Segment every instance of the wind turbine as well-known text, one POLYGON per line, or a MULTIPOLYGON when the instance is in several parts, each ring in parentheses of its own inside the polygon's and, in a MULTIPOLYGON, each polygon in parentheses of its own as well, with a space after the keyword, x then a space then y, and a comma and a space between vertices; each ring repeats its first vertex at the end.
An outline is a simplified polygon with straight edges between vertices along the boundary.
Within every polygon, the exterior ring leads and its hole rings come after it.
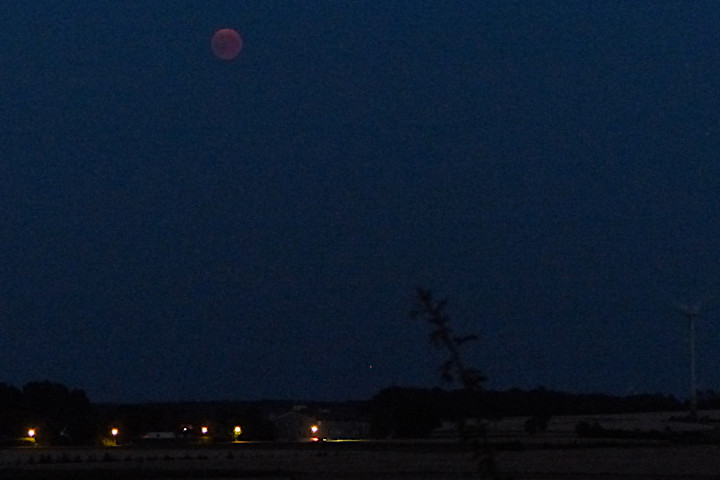
POLYGON ((690 367, 690 415, 692 419, 697 419, 697 387, 696 364, 695 331, 695 322, 701 307, 701 303, 699 301, 692 305, 685 304, 679 305, 682 312, 688 320, 689 328, 690 367))

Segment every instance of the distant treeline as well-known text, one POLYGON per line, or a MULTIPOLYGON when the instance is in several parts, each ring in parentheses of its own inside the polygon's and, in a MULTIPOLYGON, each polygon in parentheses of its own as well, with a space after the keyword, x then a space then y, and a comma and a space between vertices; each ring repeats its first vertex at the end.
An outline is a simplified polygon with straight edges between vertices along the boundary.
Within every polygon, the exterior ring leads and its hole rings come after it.
POLYGON ((89 444, 95 440, 98 423, 97 412, 83 390, 71 390, 61 384, 45 381, 28 383, 21 389, 0 382, 0 444, 12 444, 17 442, 19 438, 28 437, 28 431, 31 427, 44 441, 50 444, 89 444))
MULTIPOLYGON (((183 423, 214 425, 216 431, 227 431, 234 425, 242 425, 243 440, 273 440, 276 434, 273 418, 291 410, 298 404, 306 405, 308 412, 318 418, 369 423, 372 436, 378 438, 420 438, 428 436, 445 421, 455 422, 465 419, 488 419, 523 416, 544 420, 553 416, 574 414, 629 413, 657 411, 681 411, 688 406, 673 396, 657 394, 638 394, 623 396, 600 394, 576 394, 543 389, 469 392, 460 390, 430 389, 395 387, 386 388, 369 400, 348 402, 267 401, 185 402, 162 402, 143 404, 93 404, 82 390, 72 390, 58 383, 46 381, 29 383, 20 389, 0 382, 0 441, 7 443, 26 436, 29 427, 37 429, 37 442, 52 444, 97 444, 107 437, 110 426, 118 427, 125 439, 138 438, 146 433, 179 429, 183 423)), ((720 409, 720 396, 713 391, 706 391, 699 394, 699 409, 720 409)))

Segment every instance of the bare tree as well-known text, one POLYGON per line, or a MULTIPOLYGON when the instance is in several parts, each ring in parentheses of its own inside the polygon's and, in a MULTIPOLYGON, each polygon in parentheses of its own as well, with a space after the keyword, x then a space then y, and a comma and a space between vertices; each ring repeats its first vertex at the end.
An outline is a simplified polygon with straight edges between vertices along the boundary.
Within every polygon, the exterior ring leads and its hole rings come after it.
POLYGON ((430 334, 430 341, 435 347, 447 349, 448 358, 441 366, 441 379, 447 383, 452 383, 456 380, 460 381, 463 388, 470 390, 479 390, 486 379, 477 369, 466 366, 459 351, 463 345, 469 342, 478 340, 478 336, 474 334, 456 336, 449 325, 449 317, 444 311, 447 304, 447 299, 436 301, 429 290, 418 288, 416 292, 417 298, 417 307, 412 312, 413 318, 424 317, 431 324, 433 329, 430 334))
MULTIPOLYGON (((447 299, 435 300, 430 290, 417 287, 416 294, 416 306, 411 313, 413 318, 424 318, 431 324, 430 341, 435 347, 447 350, 448 357, 442 364, 440 368, 441 379, 447 383, 459 381, 463 389, 470 392, 482 390, 482 384, 486 379, 478 369, 466 365, 461 354, 461 347, 470 342, 477 341, 479 337, 475 334, 456 335, 449 324, 450 318, 445 312, 447 304, 447 299)), ((474 458, 477 463, 477 472, 481 478, 492 479, 500 478, 497 471, 494 454, 487 438, 486 430, 482 428, 471 436, 462 435, 463 440, 471 443, 475 454, 474 458)))

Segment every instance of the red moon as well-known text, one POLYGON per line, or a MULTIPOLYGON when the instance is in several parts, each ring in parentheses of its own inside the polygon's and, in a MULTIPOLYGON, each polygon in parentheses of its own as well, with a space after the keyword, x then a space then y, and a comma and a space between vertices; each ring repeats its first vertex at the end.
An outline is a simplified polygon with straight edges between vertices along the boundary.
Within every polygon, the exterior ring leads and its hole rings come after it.
POLYGON ((224 28, 215 32, 211 40, 211 47, 215 55, 222 60, 231 60, 238 56, 242 49, 244 44, 244 42, 240 34, 235 30, 228 28, 224 28))

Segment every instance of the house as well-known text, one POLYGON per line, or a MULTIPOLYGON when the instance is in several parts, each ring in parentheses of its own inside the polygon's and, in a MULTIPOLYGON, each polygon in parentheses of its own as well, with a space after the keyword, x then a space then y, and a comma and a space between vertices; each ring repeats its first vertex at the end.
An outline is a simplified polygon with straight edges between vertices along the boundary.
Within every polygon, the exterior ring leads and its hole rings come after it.
POLYGON ((271 417, 277 432, 277 439, 291 441, 309 440, 313 438, 338 439, 365 439, 370 437, 370 422, 365 419, 353 410, 338 410, 332 411, 326 408, 309 408, 299 404, 291 410, 271 417))
POLYGON ((271 415, 270 418, 276 429, 277 435, 277 440, 294 441, 299 441, 305 439, 309 439, 315 436, 317 432, 313 431, 312 427, 318 425, 318 419, 308 411, 307 407, 300 405, 293 407, 290 411, 276 415, 271 415))

